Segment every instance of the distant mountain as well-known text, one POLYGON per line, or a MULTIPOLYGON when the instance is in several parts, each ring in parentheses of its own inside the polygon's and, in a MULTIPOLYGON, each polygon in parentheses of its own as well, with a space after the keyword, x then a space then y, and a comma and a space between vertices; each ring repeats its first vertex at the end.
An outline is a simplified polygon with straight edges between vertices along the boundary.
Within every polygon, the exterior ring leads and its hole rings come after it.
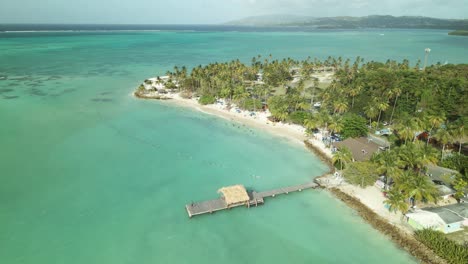
POLYGON ((297 23, 302 23, 311 19, 310 17, 304 16, 289 15, 283 14, 276 15, 270 15, 258 16, 248 17, 238 20, 232 21, 225 23, 226 25, 243 26, 273 26, 290 24, 297 23))
POLYGON ((267 16, 251 17, 226 23, 229 25, 256 26, 293 26, 308 27, 320 29, 347 29, 370 28, 409 28, 432 29, 468 30, 468 19, 444 19, 415 16, 405 16, 397 17, 386 15, 376 15, 361 17, 351 17, 347 16, 339 17, 319 17, 321 18, 282 15, 277 16, 267 16))

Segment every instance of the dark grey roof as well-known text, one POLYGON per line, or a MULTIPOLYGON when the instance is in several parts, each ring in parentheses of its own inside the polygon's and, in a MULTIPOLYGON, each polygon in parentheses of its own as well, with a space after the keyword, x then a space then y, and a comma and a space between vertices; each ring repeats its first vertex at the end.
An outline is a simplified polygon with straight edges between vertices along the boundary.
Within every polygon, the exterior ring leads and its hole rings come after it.
POLYGON ((456 191, 451 188, 444 185, 436 185, 436 187, 438 190, 440 195, 442 196, 451 195, 456 193, 456 191))
POLYGON ((450 224, 462 221, 467 218, 468 218, 468 203, 457 203, 459 204, 454 204, 445 206, 428 208, 424 208, 423 210, 435 213, 439 215, 447 224, 450 224))
MULTIPOLYGON (((454 170, 438 166, 434 165, 428 165, 427 168, 427 174, 432 178, 430 179, 444 181, 443 177, 442 176, 446 174, 450 175, 453 180, 454 178, 454 176, 458 174, 458 172, 454 170)), ((447 183, 446 181, 446 184, 450 184, 449 182, 447 183)))

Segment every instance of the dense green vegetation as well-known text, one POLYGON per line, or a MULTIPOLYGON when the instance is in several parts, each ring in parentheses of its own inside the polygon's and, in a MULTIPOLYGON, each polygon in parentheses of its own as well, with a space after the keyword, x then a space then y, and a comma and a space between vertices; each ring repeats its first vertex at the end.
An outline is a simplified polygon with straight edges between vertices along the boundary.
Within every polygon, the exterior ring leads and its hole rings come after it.
POLYGON ((468 36, 468 30, 454 30, 456 31, 449 32, 448 35, 466 36, 468 36))
POLYGON ((377 179, 378 175, 374 165, 368 162, 354 162, 349 164, 343 174, 344 178, 351 184, 358 185, 362 188, 373 185, 377 179))
POLYGON ((437 254, 446 260, 451 264, 463 264, 467 263, 468 257, 468 244, 460 245, 453 241, 445 237, 443 233, 429 229, 423 229, 415 232, 416 239, 418 240, 430 248, 437 254))
MULTIPOLYGON (((189 74, 186 68, 175 68, 173 72, 167 72, 176 81, 184 94, 200 96, 200 103, 212 103, 217 98, 223 98, 230 104, 235 104, 241 108, 255 111, 267 104, 273 119, 303 125, 310 133, 319 131, 324 137, 340 132, 343 138, 363 136, 385 127, 395 131, 388 138, 391 148, 376 155, 369 162, 353 163, 349 150, 341 150, 335 153, 334 162, 348 181, 364 186, 372 184, 378 175, 385 175, 388 183, 392 186, 387 203, 393 210, 407 211, 409 203, 422 202, 436 202, 438 197, 436 188, 425 174, 427 165, 432 164, 441 164, 457 170, 461 173, 451 185, 466 186, 467 178, 467 158, 461 150, 466 138, 464 129, 468 122, 468 99, 466 95, 468 84, 468 65, 444 65, 438 64, 427 67, 418 63, 411 66, 409 61, 366 62, 358 57, 353 62, 339 58, 329 58, 324 61, 309 58, 300 62, 292 59, 274 60, 270 57, 263 59, 259 56, 253 58, 249 66, 238 60, 224 63, 217 63, 195 67, 189 74), (327 74, 333 74, 333 79, 326 83, 320 83, 318 78, 327 74), (425 132, 425 136, 418 138, 419 132, 425 132)), ((463 194, 463 186, 459 194, 463 194)))
POLYGON ((199 103, 203 105, 212 104, 216 102, 216 98, 214 96, 207 94, 209 95, 202 95, 199 100, 199 103))
MULTIPOLYGON (((329 137, 339 132, 343 138, 364 136, 384 128, 391 132, 387 139, 391 148, 374 154, 369 161, 354 162, 350 149, 342 148, 334 153, 333 162, 348 182, 365 187, 373 184, 380 175, 384 175, 387 197, 386 203, 391 211, 407 212, 410 206, 416 203, 436 202, 440 198, 437 187, 426 174, 428 164, 439 164, 461 172, 448 183, 456 192, 457 200, 465 194, 468 185, 467 158, 462 151, 466 138, 464 129, 468 122, 468 98, 466 90, 468 86, 468 65, 444 65, 438 64, 427 67, 418 62, 412 66, 409 61, 366 62, 358 57, 353 61, 330 57, 324 61, 309 58, 301 61, 291 59, 275 60, 270 57, 263 59, 259 56, 253 58, 249 65, 238 60, 195 67, 189 74, 185 67, 167 73, 185 97, 200 96, 200 104, 210 104, 221 98, 226 100, 227 104, 254 111, 267 107, 273 120, 304 125, 309 133, 329 137), (334 76, 328 82, 318 81, 330 75, 334 76)), ((452 263, 459 263, 459 256, 447 253, 453 245, 427 231, 418 233, 419 239, 452 263)))
POLYGON ((375 15, 360 17, 341 16, 339 17, 322 17, 292 16, 276 16, 262 16, 252 17, 230 22, 227 24, 238 25, 261 26, 300 26, 324 29, 344 29, 367 28, 411 28, 434 29, 449 29, 453 30, 458 29, 468 29, 468 20, 464 19, 445 19, 415 16, 402 16, 398 17, 387 15, 375 15))
POLYGON ((341 131, 341 134, 343 138, 349 138, 349 137, 353 138, 367 135, 369 131, 365 118, 356 114, 347 114, 343 116, 343 127, 341 131))

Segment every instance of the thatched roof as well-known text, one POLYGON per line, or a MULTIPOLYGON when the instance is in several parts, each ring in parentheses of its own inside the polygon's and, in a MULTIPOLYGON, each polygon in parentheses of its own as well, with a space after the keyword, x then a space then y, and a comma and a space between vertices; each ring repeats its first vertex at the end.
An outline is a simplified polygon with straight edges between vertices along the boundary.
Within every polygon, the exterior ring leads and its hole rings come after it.
POLYGON ((229 206, 229 205, 248 202, 250 199, 248 194, 244 186, 242 185, 236 185, 232 186, 224 187, 218 190, 218 193, 221 193, 223 196, 227 205, 229 206))

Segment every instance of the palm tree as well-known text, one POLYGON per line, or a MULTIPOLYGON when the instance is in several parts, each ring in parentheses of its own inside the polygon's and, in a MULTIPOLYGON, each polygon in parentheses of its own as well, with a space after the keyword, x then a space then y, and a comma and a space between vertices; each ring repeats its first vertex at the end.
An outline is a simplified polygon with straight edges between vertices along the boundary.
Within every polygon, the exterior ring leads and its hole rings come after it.
POLYGON ((386 181, 386 185, 388 181, 388 177, 393 179, 397 178, 402 174, 402 170, 400 168, 402 165, 402 163, 398 156, 396 151, 392 151, 391 150, 387 151, 381 152, 376 155, 372 157, 372 162, 376 164, 377 166, 377 173, 385 175, 386 181))
POLYGON ((317 120, 319 125, 322 129, 322 137, 323 135, 324 130, 328 128, 328 124, 331 120, 331 118, 328 112, 324 109, 325 110, 320 111, 318 115, 317 116, 317 120))
POLYGON ((391 115, 390 120, 389 122, 392 123, 393 117, 395 110, 397 102, 398 99, 402 92, 401 88, 397 87, 394 87, 390 92, 391 96, 395 98, 391 115))
POLYGON ((377 124, 378 127, 380 120, 382 111, 384 111, 388 109, 389 105, 387 101, 382 101, 384 100, 377 102, 377 108, 379 111, 378 119, 377 124))
POLYGON ((402 117, 404 118, 401 118, 397 126, 398 133, 400 138, 407 144, 407 143, 410 138, 414 142, 416 139, 416 132, 421 130, 421 121, 416 117, 411 118, 407 117, 402 117))
POLYGON ((402 192, 395 188, 392 188, 387 194, 387 198, 384 202, 385 204, 389 206, 389 210, 396 213, 398 211, 402 212, 404 214, 408 211, 409 207, 408 203, 406 201, 406 197, 402 192))
POLYGON ((421 171, 428 165, 437 163, 438 159, 438 155, 436 150, 432 147, 425 144, 421 142, 412 143, 399 147, 397 150, 400 161, 399 165, 404 168, 410 169, 416 173, 421 174, 421 171))
POLYGON ((459 148, 458 153, 461 154, 461 150, 463 143, 463 141, 465 137, 464 124, 460 124, 462 125, 455 125, 451 127, 449 133, 451 134, 452 138, 457 140, 459 145, 459 148))
POLYGON ((444 156, 445 148, 448 143, 451 142, 452 138, 450 134, 446 129, 442 128, 439 128, 434 136, 434 138, 436 138, 438 142, 442 144, 442 157, 441 157, 443 160, 444 156))
POLYGON ((319 127, 319 123, 317 119, 312 117, 304 120, 304 125, 305 127, 309 132, 314 130, 318 128, 319 127))
POLYGON ((343 165, 347 164, 352 161, 352 155, 351 151, 347 148, 345 147, 343 147, 341 148, 333 154, 333 159, 332 157, 333 164, 336 164, 338 161, 340 164, 340 170, 343 170, 343 165))
POLYGON ((364 112, 369 119, 369 126, 371 126, 372 120, 372 118, 374 118, 378 115, 379 111, 375 103, 376 102, 371 101, 365 108, 364 106, 364 112))
POLYGON ((427 144, 429 144, 429 143, 433 129, 436 127, 440 127, 440 126, 445 120, 445 118, 442 113, 442 115, 434 115, 428 116, 426 121, 428 124, 430 128, 428 132, 427 144))
POLYGON ((318 78, 314 78, 313 85, 313 86, 308 89, 311 89, 311 101, 310 108, 313 109, 313 106, 315 98, 316 89, 319 88, 319 80, 318 78))
POLYGON ((401 177, 397 181, 397 189, 405 194, 409 198, 413 198, 413 202, 415 201, 419 201, 436 202, 438 197, 438 191, 434 184, 426 177, 418 175, 411 171, 405 171, 401 177))
POLYGON ((330 130, 331 134, 335 133, 335 132, 339 133, 343 129, 343 125, 341 117, 333 116, 330 120, 328 124, 328 129, 330 130))
POLYGON ((349 94, 352 98, 352 103, 351 108, 353 108, 354 107, 355 97, 361 92, 362 88, 362 86, 358 84, 359 85, 356 85, 352 88, 349 90, 349 94))
POLYGON ((246 99, 248 99, 250 95, 245 89, 243 86, 239 86, 234 92, 234 99, 240 103, 242 103, 242 108, 245 108, 245 103, 246 99))
POLYGON ((348 108, 348 103, 343 100, 337 100, 339 101, 335 101, 333 105, 334 107, 334 113, 342 113, 346 112, 348 108))

